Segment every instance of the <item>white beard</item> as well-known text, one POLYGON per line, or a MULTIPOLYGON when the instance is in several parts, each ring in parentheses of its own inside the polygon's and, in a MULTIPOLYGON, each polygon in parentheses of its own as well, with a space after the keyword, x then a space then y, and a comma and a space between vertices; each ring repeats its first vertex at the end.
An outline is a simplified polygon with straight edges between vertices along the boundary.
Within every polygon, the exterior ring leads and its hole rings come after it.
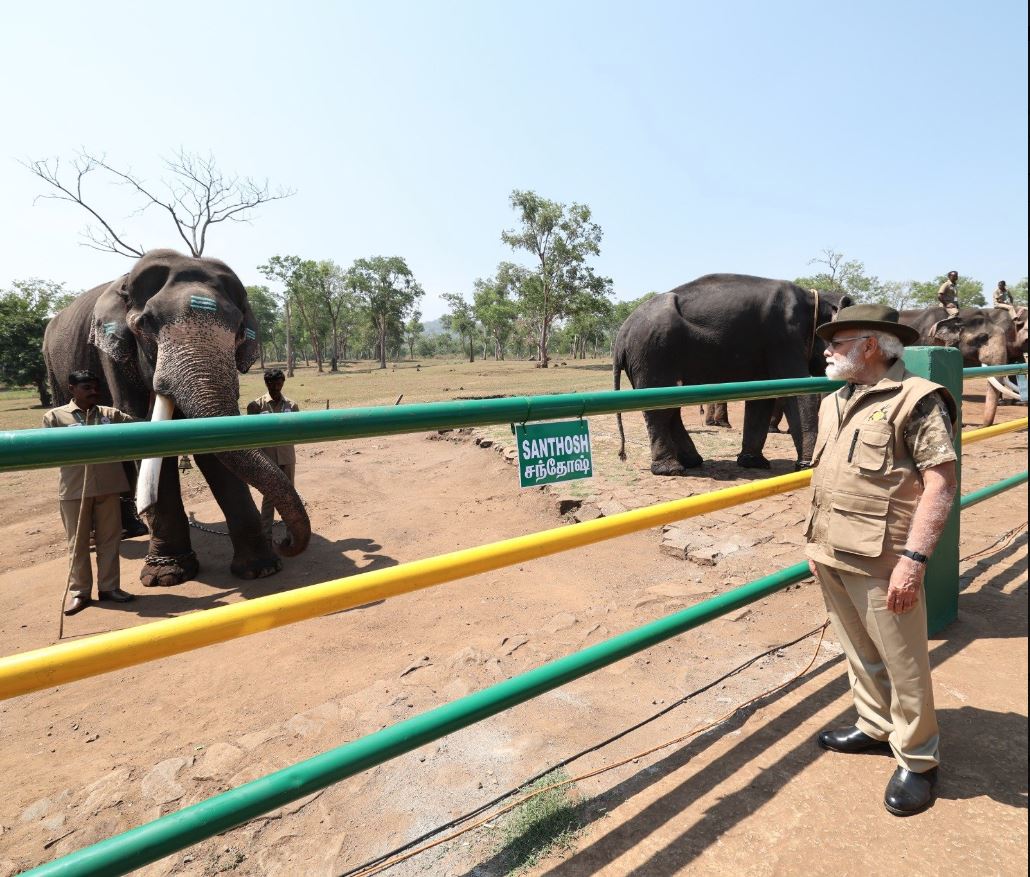
POLYGON ((842 358, 835 355, 827 362, 826 376, 832 380, 853 381, 862 370, 861 348, 853 347, 846 356, 842 358))

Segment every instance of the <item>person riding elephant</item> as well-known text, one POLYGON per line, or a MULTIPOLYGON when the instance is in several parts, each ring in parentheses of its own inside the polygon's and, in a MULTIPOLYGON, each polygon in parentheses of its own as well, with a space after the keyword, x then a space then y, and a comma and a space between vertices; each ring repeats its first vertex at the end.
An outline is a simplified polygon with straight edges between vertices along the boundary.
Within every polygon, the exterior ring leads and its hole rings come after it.
MULTIPOLYGON (((100 402, 144 419, 238 416, 239 378, 258 359, 257 326, 241 281, 228 265, 216 259, 188 257, 172 250, 152 250, 140 258, 126 275, 82 294, 51 320, 44 334, 43 351, 56 404, 66 401, 59 377, 77 368, 89 368, 100 377, 100 402)), ((279 555, 292 556, 306 550, 311 534, 310 521, 295 487, 262 450, 247 448, 193 456, 225 516, 233 548, 230 572, 245 580, 271 575, 283 568, 279 555), (274 546, 264 533, 248 484, 270 499, 287 525, 289 536, 283 543, 274 546)), ((182 501, 176 457, 168 457, 152 469, 156 500, 149 513, 152 536, 140 579, 145 586, 178 584, 196 576, 199 570, 182 501)))
MULTIPOLYGON (((815 292, 786 281, 734 274, 711 274, 647 300, 628 316, 617 335, 613 351, 613 386, 618 391, 623 370, 635 389, 743 381, 753 381, 819 376, 824 373, 823 342, 815 335, 815 327, 833 319, 838 309, 851 303, 847 295, 815 292)), ((644 412, 651 445, 651 472, 657 475, 683 475, 703 462, 684 426, 679 407, 644 412)), ((745 468, 767 468, 771 465, 763 455, 774 399, 746 401, 742 448, 736 463, 745 468)), ((819 399, 814 396, 787 397, 786 412, 797 453, 796 469, 809 466, 814 445, 819 399)), ((625 460, 625 441, 621 415, 616 415, 621 441, 619 456, 625 460)))

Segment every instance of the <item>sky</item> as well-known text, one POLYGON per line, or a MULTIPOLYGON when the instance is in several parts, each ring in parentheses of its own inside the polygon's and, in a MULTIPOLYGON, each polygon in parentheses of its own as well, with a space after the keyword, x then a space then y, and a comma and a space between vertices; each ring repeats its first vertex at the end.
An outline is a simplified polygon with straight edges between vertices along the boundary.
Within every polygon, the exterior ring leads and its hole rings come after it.
MULTIPOLYGON (((587 203, 605 234, 596 270, 612 279, 617 299, 631 299, 717 270, 791 279, 817 270, 808 263, 828 247, 862 263, 882 280, 930 279, 953 268, 992 289, 998 278, 1013 283, 1027 274, 1027 7, 1025 2, 793 2, 519 1, 231 2, 119 3, 96 0, 11 5, 0 34, 0 94, 6 131, 0 141, 0 289, 16 279, 43 277, 83 290, 121 275, 131 262, 81 246, 87 215, 76 205, 38 198, 47 188, 19 162, 49 157, 69 162, 82 147, 155 183, 162 177, 162 159, 180 149, 212 155, 222 169, 296 190, 292 198, 259 207, 251 223, 215 226, 205 254, 225 259, 247 284, 267 282, 256 268, 274 253, 349 263, 370 255, 402 255, 427 293, 421 305, 425 320, 444 313, 443 292, 471 294, 475 278, 491 276, 500 260, 529 261, 502 244, 499 234, 516 223, 508 198, 513 189, 530 189, 553 201, 587 203)), ((174 229, 155 209, 138 216, 124 188, 88 177, 86 193, 132 239, 150 248, 177 245, 174 229)))

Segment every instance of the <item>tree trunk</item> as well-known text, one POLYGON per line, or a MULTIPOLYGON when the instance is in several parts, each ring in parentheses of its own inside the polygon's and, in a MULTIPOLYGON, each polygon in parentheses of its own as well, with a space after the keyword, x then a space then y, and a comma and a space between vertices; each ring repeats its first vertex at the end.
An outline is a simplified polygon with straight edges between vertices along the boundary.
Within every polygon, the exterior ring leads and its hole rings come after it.
POLYGON ((48 408, 52 406, 52 401, 47 378, 44 376, 36 378, 36 387, 42 407, 48 408))
POLYGON ((293 363, 294 359, 292 339, 291 305, 287 297, 284 308, 286 320, 286 351, 287 371, 286 375, 289 379, 294 377, 294 367, 293 363))
POLYGON ((538 350, 539 356, 539 364, 541 368, 548 368, 549 361, 547 352, 548 326, 546 322, 542 322, 539 338, 538 350))
POLYGON ((380 368, 385 370, 386 366, 386 326, 384 322, 378 328, 378 348, 380 368))

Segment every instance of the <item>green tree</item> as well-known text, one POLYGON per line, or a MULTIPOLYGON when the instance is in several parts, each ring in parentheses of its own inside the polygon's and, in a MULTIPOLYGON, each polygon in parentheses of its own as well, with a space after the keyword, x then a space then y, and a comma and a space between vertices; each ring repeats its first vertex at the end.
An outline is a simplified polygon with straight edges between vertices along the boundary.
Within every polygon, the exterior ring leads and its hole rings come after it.
POLYGON ((0 293, 0 381, 9 385, 18 386, 33 385, 36 389, 41 403, 45 408, 51 404, 47 372, 42 353, 42 343, 46 324, 55 313, 67 306, 77 293, 66 292, 63 283, 35 278, 14 281, 11 288, 0 293))
POLYGON ((277 294, 282 307, 285 320, 286 377, 294 377, 293 327, 292 316, 292 300, 295 289, 299 283, 300 257, 291 255, 284 256, 274 255, 263 265, 258 266, 258 270, 269 280, 277 280, 284 285, 283 291, 277 294))
POLYGON ((281 321, 279 303, 267 286, 261 285, 246 286, 249 305, 258 326, 258 335, 260 366, 264 370, 266 363, 266 344, 274 345, 281 321))
MULTIPOLYGON (((914 305, 926 307, 939 305, 937 297, 940 286, 947 280, 946 275, 940 275, 935 278, 926 282, 913 281, 911 288, 911 300, 914 305)), ((984 307, 986 303, 983 293, 983 286, 982 282, 960 276, 957 286, 957 294, 959 307, 984 307)))
POLYGON ((415 359, 414 350, 425 330, 425 325, 421 322, 422 312, 416 309, 405 325, 404 330, 405 341, 409 349, 409 359, 415 359))
POLYGON ((808 264, 821 266, 821 270, 813 275, 796 278, 794 283, 807 289, 846 294, 857 302, 871 302, 876 300, 881 293, 881 284, 877 277, 866 274, 865 267, 861 261, 845 259, 843 254, 827 247, 820 256, 810 260, 808 264))
POLYGON ((1026 306, 1028 303, 1028 279, 1025 275, 1014 285, 1009 287, 1010 292, 1016 305, 1026 306))
POLYGON ((525 250, 535 259, 532 275, 519 284, 518 294, 521 312, 531 320, 537 333, 539 362, 542 367, 548 366, 548 336, 554 323, 568 316, 574 307, 577 298, 585 289, 606 290, 610 296, 610 281, 595 276, 592 269, 586 264, 588 257, 599 255, 603 233, 599 225, 592 221, 590 207, 580 204, 566 205, 545 199, 530 191, 514 190, 510 196, 510 204, 517 214, 520 227, 502 232, 501 240, 514 250, 525 250))
POLYGON ((478 326, 472 305, 466 301, 460 293, 446 293, 441 296, 450 307, 450 311, 442 317, 444 327, 458 335, 463 347, 467 344, 468 348, 468 362, 475 362, 475 343, 478 332, 478 326))
POLYGON ((348 284, 365 308, 370 325, 374 329, 376 350, 381 368, 385 368, 388 346, 391 336, 403 338, 403 327, 405 319, 414 312, 416 303, 424 294, 404 259, 398 256, 389 257, 376 256, 356 260, 347 272, 348 284))
POLYGON ((496 277, 475 280, 472 307, 475 318, 482 324, 484 332, 492 341, 495 359, 503 360, 505 347, 514 328, 518 313, 517 307, 513 297, 521 282, 524 270, 510 263, 503 262, 499 265, 496 277))

